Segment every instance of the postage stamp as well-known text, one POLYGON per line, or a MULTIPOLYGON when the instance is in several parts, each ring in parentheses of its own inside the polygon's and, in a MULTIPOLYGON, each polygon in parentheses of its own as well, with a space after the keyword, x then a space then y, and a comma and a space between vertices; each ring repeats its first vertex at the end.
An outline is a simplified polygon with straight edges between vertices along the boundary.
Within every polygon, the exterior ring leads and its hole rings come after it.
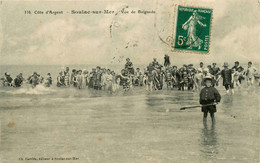
POLYGON ((212 9, 204 8, 188 7, 184 6, 178 6, 177 9, 177 14, 175 30, 175 38, 172 46, 173 50, 194 52, 197 53, 209 53, 210 43, 210 32, 211 28, 212 14, 213 10, 212 9))

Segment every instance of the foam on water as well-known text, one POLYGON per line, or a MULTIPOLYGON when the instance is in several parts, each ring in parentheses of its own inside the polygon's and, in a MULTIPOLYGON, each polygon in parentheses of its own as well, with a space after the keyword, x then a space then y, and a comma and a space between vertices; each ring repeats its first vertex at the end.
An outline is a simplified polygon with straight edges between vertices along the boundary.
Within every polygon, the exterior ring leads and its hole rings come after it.
POLYGON ((27 87, 13 90, 5 91, 6 93, 11 94, 17 95, 21 94, 34 95, 52 94, 52 93, 57 91, 56 90, 49 88, 47 88, 42 85, 38 85, 34 88, 30 87, 29 88, 27 87))

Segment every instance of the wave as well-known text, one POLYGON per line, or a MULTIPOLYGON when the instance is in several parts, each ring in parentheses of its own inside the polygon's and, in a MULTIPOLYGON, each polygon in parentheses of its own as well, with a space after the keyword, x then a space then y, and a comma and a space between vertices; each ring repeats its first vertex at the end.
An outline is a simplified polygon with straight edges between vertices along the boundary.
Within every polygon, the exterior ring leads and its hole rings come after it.
POLYGON ((34 88, 29 87, 25 88, 13 89, 8 91, 4 91, 5 93, 17 95, 21 94, 34 95, 52 94, 53 92, 57 92, 56 91, 50 88, 46 88, 46 87, 42 85, 38 85, 34 88))

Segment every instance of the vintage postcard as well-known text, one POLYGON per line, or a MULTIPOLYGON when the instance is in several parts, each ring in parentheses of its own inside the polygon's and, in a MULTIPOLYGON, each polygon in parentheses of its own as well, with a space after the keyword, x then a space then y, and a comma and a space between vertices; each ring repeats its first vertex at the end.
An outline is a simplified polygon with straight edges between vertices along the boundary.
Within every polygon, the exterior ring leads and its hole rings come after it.
POLYGON ((183 163, 202 163, 206 162, 229 163, 260 163, 260 102, 260 0, 125 0, 65 1, 53 0, 30 1, 26 0, 14 1, 0 0, 0 163, 183 163))

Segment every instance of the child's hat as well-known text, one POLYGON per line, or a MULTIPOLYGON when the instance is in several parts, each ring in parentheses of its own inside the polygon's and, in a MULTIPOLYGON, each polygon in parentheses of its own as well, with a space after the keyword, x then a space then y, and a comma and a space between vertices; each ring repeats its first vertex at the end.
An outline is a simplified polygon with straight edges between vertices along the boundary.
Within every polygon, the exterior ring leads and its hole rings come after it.
POLYGON ((208 75, 204 77, 204 81, 209 80, 213 81, 212 80, 212 77, 209 75, 208 75))

